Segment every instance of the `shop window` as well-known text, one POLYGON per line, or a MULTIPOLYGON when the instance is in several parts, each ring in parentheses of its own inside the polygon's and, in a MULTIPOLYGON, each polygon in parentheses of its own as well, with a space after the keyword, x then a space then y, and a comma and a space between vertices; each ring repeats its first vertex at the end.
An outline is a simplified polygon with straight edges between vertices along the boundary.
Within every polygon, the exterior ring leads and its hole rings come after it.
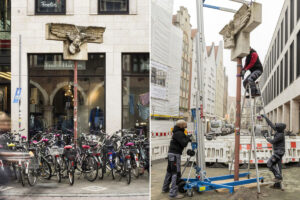
POLYGON ((98 10, 99 14, 129 14, 129 0, 98 0, 98 10))
MULTIPOLYGON (((29 76, 29 82, 30 86, 29 93, 29 124, 30 136, 32 136, 38 131, 50 127, 65 132, 69 133, 73 132, 74 93, 73 74, 74 62, 63 60, 63 54, 28 54, 29 76)), ((96 53, 94 54, 88 53, 88 61, 78 62, 78 128, 79 132, 97 131, 101 129, 105 129, 105 54, 96 53)))
POLYGON ((10 10, 11 1, 9 0, 1 0, 0 3, 0 32, 10 32, 11 22, 11 8, 10 10))
POLYGON ((66 0, 36 0, 35 6, 36 14, 43 14, 50 15, 61 14, 65 14, 66 12, 66 0))
POLYGON ((10 117, 11 113, 11 0, 1 0, 0 3, 0 119, 1 117, 0 124, 0 131, 6 131, 11 129, 11 121, 10 117))
POLYGON ((123 53, 122 56, 122 64, 123 68, 122 83, 122 124, 123 128, 134 128, 137 122, 149 126, 149 85, 149 53, 123 53))

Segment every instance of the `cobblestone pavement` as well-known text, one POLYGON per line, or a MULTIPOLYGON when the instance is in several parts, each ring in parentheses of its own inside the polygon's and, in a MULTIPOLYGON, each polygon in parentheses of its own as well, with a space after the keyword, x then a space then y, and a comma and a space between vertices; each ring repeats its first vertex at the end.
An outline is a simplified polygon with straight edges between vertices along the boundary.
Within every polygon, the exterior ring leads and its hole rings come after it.
POLYGON ((110 177, 105 176, 103 180, 98 180, 98 179, 93 182, 88 181, 82 177, 78 181, 78 177, 75 177, 75 182, 73 186, 70 186, 67 179, 63 179, 61 183, 57 183, 56 177, 52 177, 50 181, 41 179, 38 182, 36 186, 30 187, 27 183, 24 188, 20 183, 13 181, 9 184, 0 188, 0 199, 15 200, 41 200, 63 200, 67 199, 78 200, 98 199, 119 200, 127 199, 138 200, 149 200, 149 178, 147 174, 145 174, 137 179, 133 177, 130 185, 127 184, 125 179, 120 180, 114 180, 110 177))
MULTIPOLYGON (((259 168, 261 171, 260 176, 263 176, 265 180, 265 184, 261 187, 261 194, 259 195, 259 199, 266 200, 293 200, 300 199, 300 167, 288 167, 283 170, 284 181, 283 182, 284 187, 284 191, 270 188, 271 183, 273 177, 266 167, 261 167, 259 168)), ((167 163, 164 159, 163 161, 156 161, 152 162, 151 181, 151 200, 164 200, 168 199, 168 194, 161 193, 161 189, 167 165, 167 163)), ((187 199, 196 200, 222 200, 231 199, 232 195, 225 191, 224 192, 208 191, 209 192, 199 193, 195 192, 195 194, 192 198, 186 197, 187 199)), ((228 168, 207 168, 207 176, 219 176, 229 174, 228 168)), ((255 191, 256 191, 256 186, 249 189, 255 191)), ((241 168, 240 172, 245 172, 248 170, 242 170, 241 168)), ((255 175, 254 169, 250 172, 255 175)), ((187 177, 187 172, 185 172, 184 177, 187 177)), ((241 200, 249 200, 247 199, 241 198, 241 200)))

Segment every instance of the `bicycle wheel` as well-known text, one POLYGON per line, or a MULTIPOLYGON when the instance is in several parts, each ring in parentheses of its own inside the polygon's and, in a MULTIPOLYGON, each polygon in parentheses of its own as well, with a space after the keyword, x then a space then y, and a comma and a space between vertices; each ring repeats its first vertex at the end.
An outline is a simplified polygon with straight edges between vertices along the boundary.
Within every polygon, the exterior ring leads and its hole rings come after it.
POLYGON ((40 168, 41 170, 41 176, 45 179, 50 180, 52 175, 52 172, 50 164, 46 161, 47 160, 42 159, 40 168))
POLYGON ((25 186, 25 179, 23 169, 20 167, 17 168, 19 181, 22 185, 23 186, 25 186))
POLYGON ((85 177, 86 177, 88 181, 92 182, 95 181, 98 175, 98 167, 97 162, 95 158, 91 156, 87 156, 83 162, 85 162, 86 165, 83 172, 85 173, 85 177))
POLYGON ((28 183, 30 186, 34 186, 36 184, 38 175, 37 176, 37 172, 34 168, 33 170, 33 167, 30 167, 28 171, 27 177, 28 183))
POLYGON ((104 169, 103 165, 104 165, 100 157, 98 157, 97 160, 98 164, 99 162, 98 171, 98 175, 99 179, 103 179, 104 175, 105 171, 104 173, 104 169))
POLYGON ((74 180, 75 176, 74 178, 75 174, 75 172, 74 174, 75 170, 72 164, 72 162, 75 162, 73 161, 69 161, 68 166, 68 174, 69 184, 71 185, 75 184, 74 183, 75 178, 74 180))
POLYGON ((55 160, 56 160, 55 163, 55 170, 58 181, 60 184, 62 175, 61 172, 61 168, 60 164, 61 160, 60 162, 61 158, 60 157, 56 157, 55 160))
MULTIPOLYGON (((125 171, 127 171, 126 178, 127 176, 127 184, 130 184, 131 180, 131 168, 129 168, 125 171)), ((126 166, 126 168, 127 168, 127 167, 126 166)))
POLYGON ((139 168, 138 168, 135 160, 131 160, 131 164, 132 168, 131 170, 133 174, 136 178, 139 178, 139 174, 140 176, 139 172, 139 168))

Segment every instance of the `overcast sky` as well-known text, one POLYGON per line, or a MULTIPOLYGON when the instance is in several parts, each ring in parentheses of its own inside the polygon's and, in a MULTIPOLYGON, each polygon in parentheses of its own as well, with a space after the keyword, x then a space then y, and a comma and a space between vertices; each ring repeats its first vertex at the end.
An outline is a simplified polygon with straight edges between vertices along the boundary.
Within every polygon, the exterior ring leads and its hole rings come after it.
MULTIPOLYGON (((251 33, 250 38, 250 44, 258 53, 263 64, 264 59, 269 47, 270 42, 273 36, 274 30, 277 24, 278 19, 284 2, 284 0, 256 0, 256 2, 262 3, 263 8, 262 9, 263 22, 251 33)), ((206 45, 211 45, 213 41, 217 45, 219 41, 224 39, 219 34, 220 30, 232 19, 234 14, 208 8, 204 8, 204 29, 206 45)), ((226 68, 227 74, 229 78, 229 89, 228 91, 230 96, 235 96, 236 92, 236 63, 230 61, 230 51, 225 49, 224 50, 224 64, 226 68)), ((196 7, 196 0, 174 0, 174 6, 173 13, 176 13, 180 6, 183 6, 187 8, 191 16, 191 23, 193 28, 197 28, 196 7)), ((233 2, 229 0, 206 0, 205 3, 211 5, 225 7, 237 10, 241 7, 240 3, 233 2)))

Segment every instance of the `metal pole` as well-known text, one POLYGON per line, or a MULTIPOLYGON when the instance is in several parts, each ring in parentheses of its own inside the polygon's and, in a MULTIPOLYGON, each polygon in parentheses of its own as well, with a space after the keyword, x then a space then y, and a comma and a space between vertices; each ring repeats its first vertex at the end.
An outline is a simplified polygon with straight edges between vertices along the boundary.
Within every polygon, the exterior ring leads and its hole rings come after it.
POLYGON ((240 137, 240 128, 241 110, 241 76, 240 76, 242 68, 242 58, 237 58, 237 75, 236 102, 236 110, 235 135, 235 154, 234 173, 234 180, 237 181, 239 180, 239 163, 240 137))
POLYGON ((251 2, 243 0, 229 0, 231 1, 244 4, 250 4, 251 2))
MULTIPOLYGON (((22 60, 21 62, 22 56, 22 37, 23 36, 19 35, 19 79, 18 88, 21 88, 21 70, 22 70, 21 66, 22 60)), ((19 104, 19 111, 18 115, 19 113, 18 126, 19 124, 18 128, 19 127, 18 131, 20 134, 21 126, 21 97, 20 95, 19 104)))
POLYGON ((77 65, 77 61, 74 61, 74 143, 76 147, 77 145, 77 133, 78 123, 77 125, 78 120, 77 111, 78 111, 77 98, 78 100, 77 95, 77 89, 78 85, 77 74, 78 70, 77 65))
POLYGON ((233 9, 222 7, 216 6, 205 4, 204 3, 203 7, 214 9, 227 12, 235 13, 238 11, 233 9))
POLYGON ((200 174, 201 174, 200 179, 200 181, 204 179, 203 175, 205 175, 205 165, 204 134, 202 120, 203 119, 200 119, 199 107, 198 106, 201 105, 203 106, 204 102, 203 81, 202 74, 203 76, 203 42, 204 38, 203 13, 203 1, 201 0, 196 0, 197 10, 197 21, 198 31, 196 43, 197 57, 197 69, 198 75, 197 73, 198 81, 198 89, 197 102, 198 100, 197 106, 197 138, 197 166, 201 169, 200 174))

